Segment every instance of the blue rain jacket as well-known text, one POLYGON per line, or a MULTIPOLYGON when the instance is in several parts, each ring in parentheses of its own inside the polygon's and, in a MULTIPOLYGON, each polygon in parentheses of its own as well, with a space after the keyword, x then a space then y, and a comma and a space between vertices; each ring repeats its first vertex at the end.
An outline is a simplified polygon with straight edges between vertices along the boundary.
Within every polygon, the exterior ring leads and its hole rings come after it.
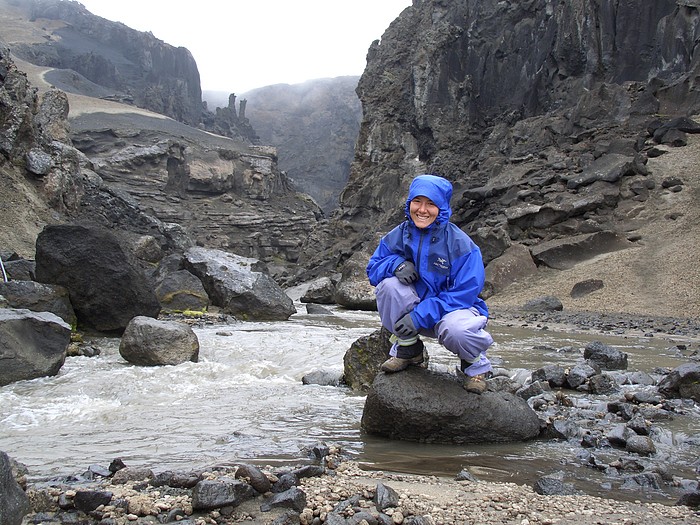
POLYGON ((485 278, 483 261, 480 249, 465 232, 449 221, 452 211, 450 205, 452 193, 452 184, 444 178, 432 175, 419 175, 411 184, 405 207, 406 220, 383 237, 370 259, 366 269, 370 283, 375 286, 384 279, 392 277, 397 267, 404 261, 413 261, 419 277, 414 286, 421 301, 410 314, 417 329, 431 329, 446 314, 455 310, 475 307, 481 314, 488 317, 487 304, 478 296, 483 287, 485 278), (439 212, 435 222, 425 229, 418 228, 410 217, 410 203, 416 196, 425 196, 438 206, 439 212))

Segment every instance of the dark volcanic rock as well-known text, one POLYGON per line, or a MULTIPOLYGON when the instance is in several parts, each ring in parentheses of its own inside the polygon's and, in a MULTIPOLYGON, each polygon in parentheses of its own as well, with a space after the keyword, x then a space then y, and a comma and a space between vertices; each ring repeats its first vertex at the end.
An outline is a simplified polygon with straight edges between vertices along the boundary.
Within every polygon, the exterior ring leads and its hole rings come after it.
POLYGON ((658 388, 661 393, 669 397, 677 397, 694 399, 696 402, 700 402, 700 363, 687 363, 680 366, 675 369, 659 383, 658 388))
POLYGON ((0 308, 0 363, 0 386, 17 381, 57 374, 65 360, 71 332, 70 326, 54 314, 47 312, 34 312, 24 309, 12 309, 0 308))
POLYGON ((602 370, 626 370, 628 366, 628 355, 625 353, 599 341, 593 341, 584 347, 584 357, 602 370))
POLYGON ((132 318, 139 315, 158 317, 160 305, 144 273, 129 254, 122 246, 118 237, 106 230, 75 225, 46 226, 37 239, 36 252, 36 268, 37 280, 44 283, 60 285, 68 289, 70 298, 77 316, 79 326, 101 332, 122 332, 132 318))
POLYGON ((452 443, 457 444, 520 441, 532 439, 539 435, 540 426, 538 417, 523 399, 509 393, 487 391, 480 395, 472 394, 465 391, 455 376, 415 367, 396 374, 377 374, 366 400, 361 423, 362 429, 371 434, 396 439, 429 443, 452 443))
POLYGON ((256 490, 250 485, 242 481, 224 478, 214 480, 203 480, 197 483, 192 490, 192 508, 195 510, 208 510, 228 506, 235 507, 247 500, 257 496, 256 490))
POLYGON ((607 231, 590 234, 583 234, 567 238, 554 240, 541 243, 531 250, 534 259, 539 263, 555 269, 569 269, 579 262, 589 259, 601 254, 628 248, 633 245, 623 235, 607 231))
POLYGON ((16 481, 13 475, 13 471, 11 461, 8 455, 4 452, 0 451, 0 522, 4 525, 20 525, 24 517, 30 510, 30 502, 25 492, 16 481))
POLYGON ((575 284, 572 288, 570 295, 573 298, 579 298, 587 295, 604 287, 604 282, 599 279, 587 279, 589 280, 582 281, 575 284))
POLYGON ((0 295, 4 296, 11 308, 25 308, 37 312, 51 312, 62 318, 68 325, 73 326, 76 322, 76 316, 69 298, 68 291, 62 286, 44 284, 32 281, 9 281, 0 283, 0 295))

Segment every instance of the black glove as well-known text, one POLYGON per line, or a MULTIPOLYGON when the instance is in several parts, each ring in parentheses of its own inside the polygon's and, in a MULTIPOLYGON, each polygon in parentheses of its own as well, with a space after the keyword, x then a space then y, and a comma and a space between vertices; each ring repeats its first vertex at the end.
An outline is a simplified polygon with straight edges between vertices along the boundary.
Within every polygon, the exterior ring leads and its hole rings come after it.
POLYGON ((404 261, 398 266, 394 272, 394 275, 398 278, 400 282, 407 285, 413 283, 418 279, 418 275, 415 268, 414 264, 410 261, 404 261))
POLYGON ((403 339, 408 339, 417 335, 418 335, 418 331, 415 326, 409 313, 400 318, 395 324, 394 327, 394 333, 398 336, 403 339))

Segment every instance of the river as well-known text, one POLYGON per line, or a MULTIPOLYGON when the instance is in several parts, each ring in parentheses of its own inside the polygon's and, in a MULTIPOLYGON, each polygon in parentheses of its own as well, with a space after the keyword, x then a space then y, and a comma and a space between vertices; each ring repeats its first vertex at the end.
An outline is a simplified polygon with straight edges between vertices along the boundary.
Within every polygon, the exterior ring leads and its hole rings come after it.
MULTIPOLYGON (((346 454, 367 468, 453 477, 465 467, 485 481, 531 482, 541 475, 565 469, 586 492, 610 497, 608 480, 595 470, 581 467, 574 460, 575 453, 567 442, 539 441, 512 444, 453 446, 395 442, 364 435, 359 428, 365 397, 342 387, 303 385, 302 376, 319 368, 342 373, 343 355, 354 341, 380 327, 377 313, 329 307, 330 315, 308 315, 303 304, 297 303, 298 313, 285 322, 236 322, 231 324, 195 326, 200 345, 199 362, 159 367, 140 367, 129 364, 118 353, 119 339, 101 338, 90 341, 102 351, 98 357, 68 357, 58 375, 15 383, 0 388, 0 449, 27 466, 32 480, 82 473, 93 464, 104 466, 119 457, 129 466, 146 466, 158 471, 169 469, 189 470, 223 462, 248 461, 261 465, 282 465, 306 458, 306 450, 319 442, 340 445, 346 454)), ((489 328, 496 341, 489 354, 504 368, 532 370, 547 363, 573 363, 580 358, 580 352, 559 352, 565 347, 581 348, 590 341, 601 340, 629 354, 630 370, 652 371, 655 366, 675 367, 683 362, 670 342, 657 338, 558 332, 533 328, 511 327, 492 322, 489 328)), ((675 455, 679 476, 693 479, 697 451, 676 448, 679 436, 700 435, 700 419, 695 406, 688 417, 677 418, 664 428, 658 454, 675 455)), ((457 359, 434 342, 427 341, 432 367, 453 369, 457 359)), ((668 502, 676 499, 676 493, 647 493, 649 500, 668 502)), ((605 402, 599 401, 601 411, 605 412, 605 402)), ((638 500, 638 492, 628 496, 638 500)))

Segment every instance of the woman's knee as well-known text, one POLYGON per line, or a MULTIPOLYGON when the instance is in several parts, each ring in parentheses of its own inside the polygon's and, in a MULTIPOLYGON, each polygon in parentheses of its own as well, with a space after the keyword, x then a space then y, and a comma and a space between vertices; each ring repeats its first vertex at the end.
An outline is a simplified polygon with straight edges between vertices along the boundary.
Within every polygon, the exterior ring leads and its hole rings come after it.
POLYGON ((402 283, 395 277, 390 277, 381 281, 375 288, 375 293, 378 302, 396 302, 413 306, 420 301, 414 289, 411 285, 406 285, 402 283))
POLYGON ((492 344, 493 340, 489 333, 484 330, 487 320, 484 316, 474 315, 469 311, 467 314, 447 315, 440 323, 438 330, 438 341, 449 350, 466 358, 476 358, 492 344))

